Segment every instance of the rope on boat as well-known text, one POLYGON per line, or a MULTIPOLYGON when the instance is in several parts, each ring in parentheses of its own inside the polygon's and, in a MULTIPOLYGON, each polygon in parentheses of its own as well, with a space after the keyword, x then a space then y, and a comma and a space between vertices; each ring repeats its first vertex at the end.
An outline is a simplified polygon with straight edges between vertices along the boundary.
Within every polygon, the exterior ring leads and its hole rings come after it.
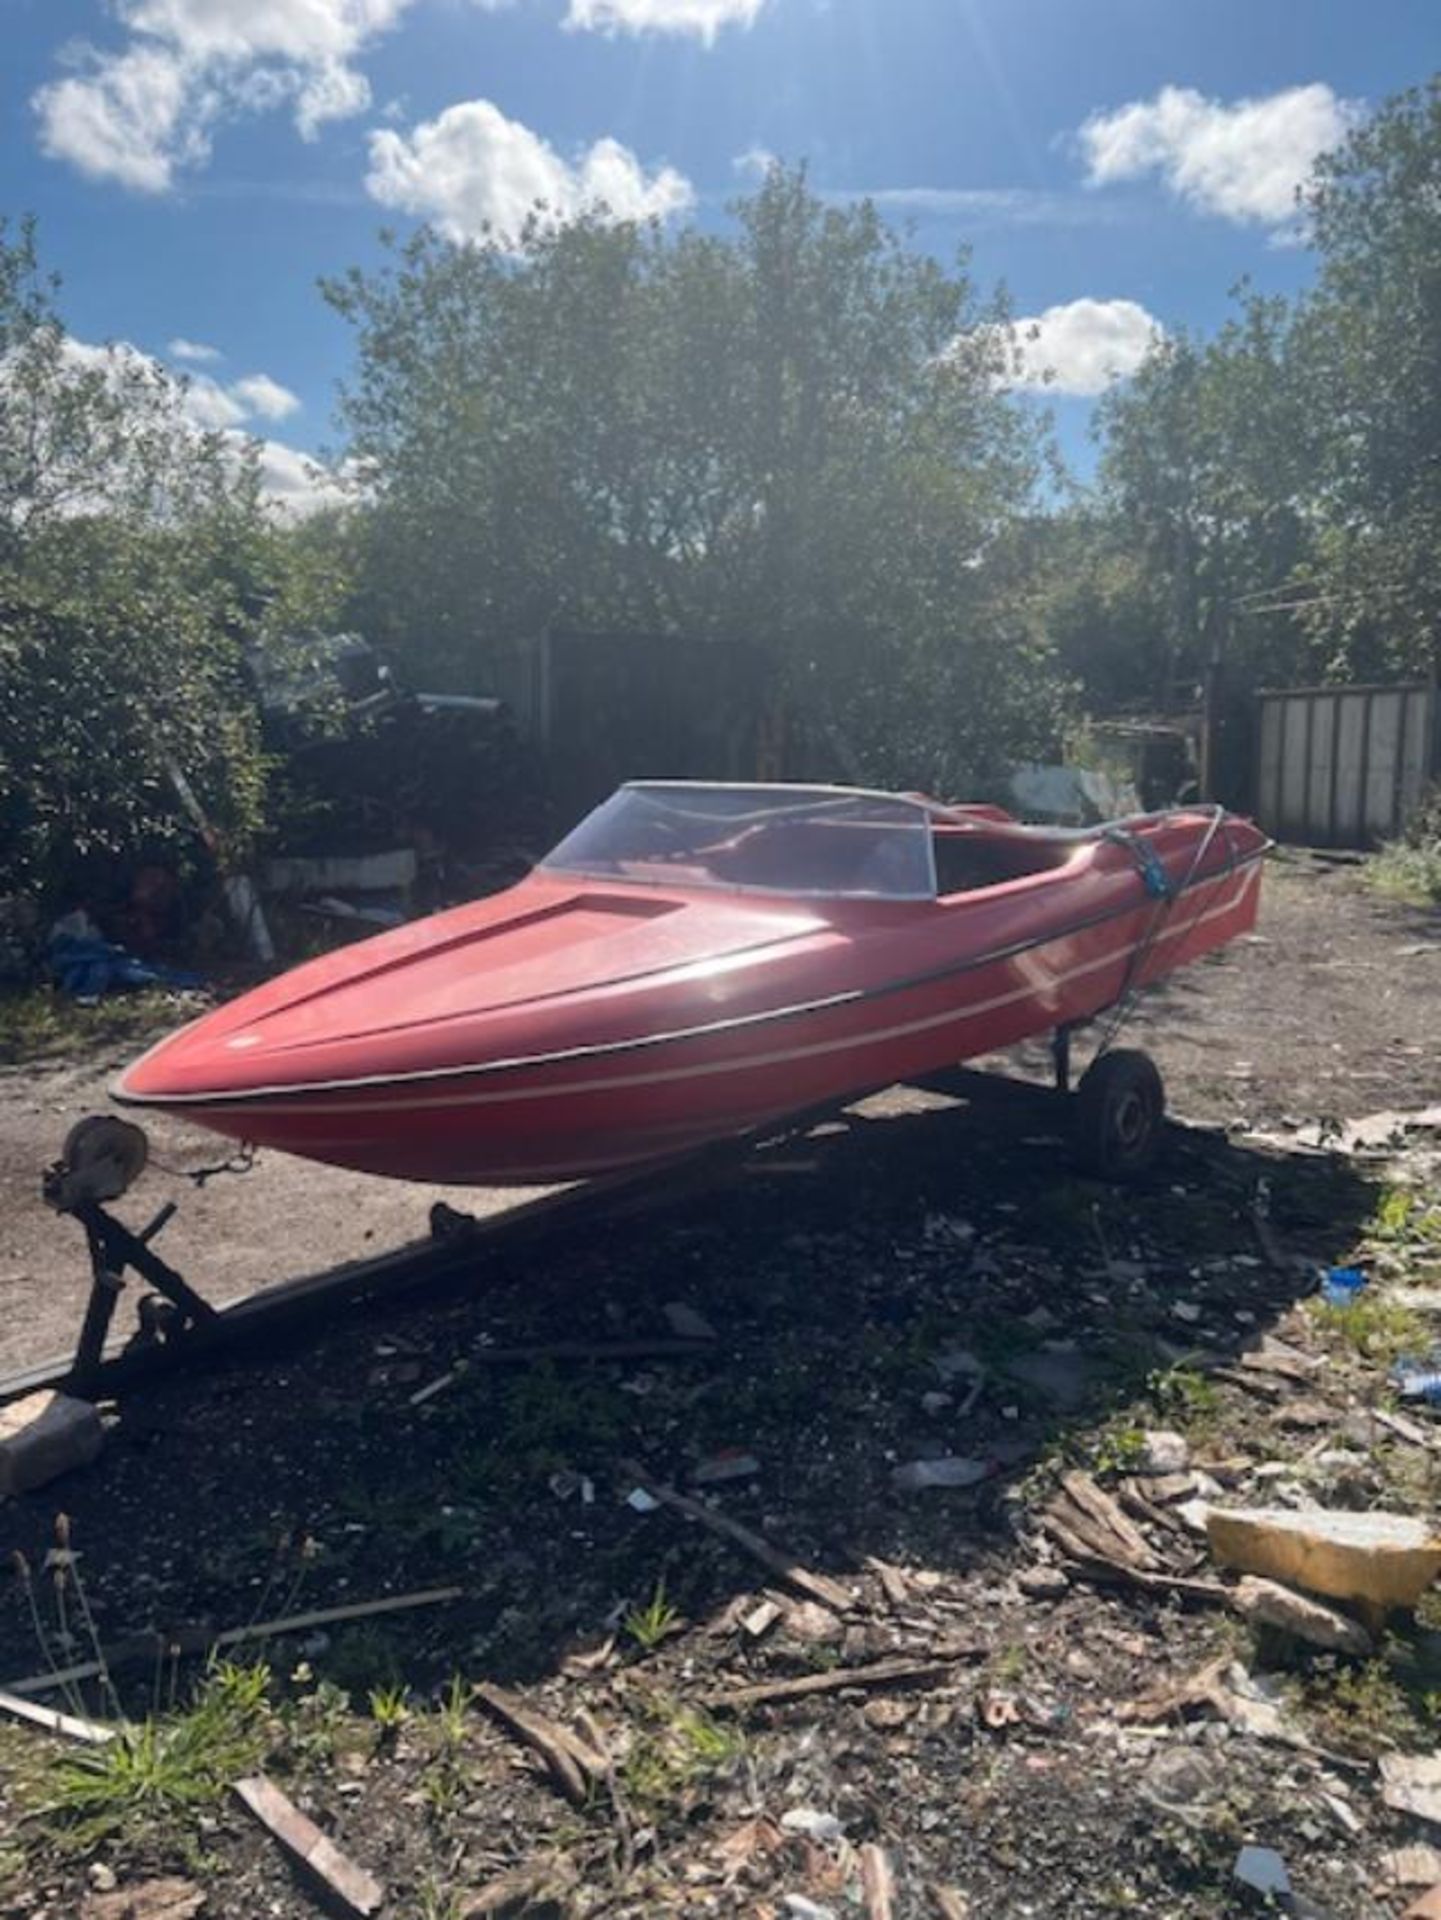
MULTIPOLYGON (((1179 899, 1192 885, 1219 831, 1225 826, 1226 809, 1217 803, 1182 880, 1173 883, 1155 849, 1121 827, 1107 830, 1106 837, 1126 847, 1134 856, 1148 892, 1156 901, 1149 926, 1132 953, 1125 978, 1093 1059, 1099 1059, 1111 1048, 1131 1018, 1141 992, 1140 980, 1145 964, 1179 899)), ((1187 932, 1195 927, 1205 903, 1203 894, 1197 901, 1187 932)), ((1225 833, 1231 856, 1225 872, 1234 871, 1235 861, 1228 828, 1225 833)))

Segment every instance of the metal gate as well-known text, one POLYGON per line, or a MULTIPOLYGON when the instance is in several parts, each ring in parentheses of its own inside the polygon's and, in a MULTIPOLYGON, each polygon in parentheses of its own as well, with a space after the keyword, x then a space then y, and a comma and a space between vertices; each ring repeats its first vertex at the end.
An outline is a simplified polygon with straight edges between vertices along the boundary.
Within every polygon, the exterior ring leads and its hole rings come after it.
POLYGON ((1260 694, 1256 803, 1257 821, 1277 839, 1303 845, 1362 849, 1395 835, 1437 773, 1437 701, 1434 683, 1267 691, 1260 694))

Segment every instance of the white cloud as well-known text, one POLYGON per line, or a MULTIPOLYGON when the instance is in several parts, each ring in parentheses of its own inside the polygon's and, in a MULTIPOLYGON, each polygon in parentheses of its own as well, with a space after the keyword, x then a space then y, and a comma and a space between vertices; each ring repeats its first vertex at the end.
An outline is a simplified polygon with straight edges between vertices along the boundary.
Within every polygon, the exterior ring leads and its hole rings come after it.
POLYGON ((758 182, 764 181, 773 169, 780 164, 777 155, 762 145, 756 144, 733 156, 732 163, 733 171, 744 178, 758 182))
POLYGON ((243 406, 247 413, 270 419, 283 419, 300 409, 302 403, 294 393, 266 374, 258 373, 237 380, 229 389, 230 395, 243 406))
POLYGON ((1157 174, 1173 192, 1198 209, 1234 221, 1276 226, 1292 221, 1296 212, 1296 194, 1319 154, 1337 145, 1357 121, 1359 109, 1321 82, 1227 104, 1186 88, 1164 86, 1151 101, 1134 101, 1113 111, 1093 114, 1079 130, 1090 185, 1100 186, 1157 174))
POLYGON ((665 217, 688 208, 695 197, 688 181, 668 166, 648 175, 632 152, 611 138, 600 139, 570 163, 527 127, 509 119, 487 100, 457 103, 406 135, 386 128, 371 132, 367 190, 375 200, 433 222, 450 238, 459 241, 494 237, 503 247, 516 248, 528 217, 539 207, 544 215, 561 221, 583 211, 607 211, 617 220, 665 217))
MULTIPOLYGON (((307 455, 284 443, 268 439, 247 442, 257 449, 262 495, 282 518, 302 518, 321 510, 342 505, 353 496, 337 476, 307 455)), ((246 442, 247 436, 236 435, 237 443, 246 442)))
POLYGON ((177 173, 208 158, 213 129, 226 119, 290 104, 301 136, 310 140, 326 122, 363 111, 371 102, 368 81, 351 63, 376 36, 392 25, 415 0, 117 0, 113 10, 130 37, 117 51, 86 44, 70 57, 76 70, 40 88, 33 97, 43 151, 93 177, 112 179, 141 192, 163 192, 174 186, 177 173))
POLYGON ((211 116, 204 93, 195 91, 184 63, 163 48, 139 44, 121 55, 105 56, 88 49, 83 71, 39 88, 32 101, 40 120, 40 145, 48 157, 66 160, 91 178, 108 178, 141 192, 162 192, 171 185, 176 164, 196 164, 208 154, 207 124, 211 116))
POLYGON ((170 358, 193 363, 209 363, 217 361, 223 357, 220 350, 207 344, 192 341, 183 337, 175 337, 168 343, 167 350, 170 358))
POLYGON ((571 0, 564 24, 569 28, 600 31, 608 34, 657 32, 694 35, 710 46, 722 28, 728 25, 752 26, 767 0, 571 0))
POLYGON ((1100 300, 1081 298, 1014 321, 1011 337, 1020 358, 1019 372, 1006 383, 1016 387, 1044 389, 1057 394, 1092 396, 1102 392, 1114 379, 1128 377, 1139 368, 1153 344, 1164 334, 1159 322, 1141 304, 1125 299, 1100 300))
POLYGON ((204 374, 189 377, 180 400, 184 411, 194 425, 209 432, 237 425, 247 417, 247 408, 235 395, 204 374))

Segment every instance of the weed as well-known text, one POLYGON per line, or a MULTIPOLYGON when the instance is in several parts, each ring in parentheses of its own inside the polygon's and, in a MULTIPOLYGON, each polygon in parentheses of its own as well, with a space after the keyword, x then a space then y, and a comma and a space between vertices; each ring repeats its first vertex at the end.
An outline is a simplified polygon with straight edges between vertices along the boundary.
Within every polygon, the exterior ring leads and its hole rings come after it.
POLYGON ((24 992, 0 994, 0 1064, 17 1064, 92 1047, 127 1047, 160 1029, 175 1025, 183 1010, 197 1005, 193 997, 157 992, 107 996, 94 1006, 82 1006, 56 989, 43 987, 24 992))
POLYGON ((1146 1390, 1157 1411, 1183 1428, 1195 1429, 1210 1426, 1221 1411, 1221 1396, 1214 1382, 1194 1368, 1179 1365, 1152 1373, 1147 1377, 1146 1390))
POLYGON ((1331 1305, 1317 1298, 1306 1304, 1319 1330, 1334 1336, 1362 1358, 1384 1365, 1409 1352, 1425 1352, 1430 1343, 1426 1324, 1414 1310, 1367 1290, 1345 1305, 1331 1305))
MULTIPOLYGON (((348 1692, 323 1678, 312 1690, 302 1695, 289 1709, 286 1716, 287 1730, 296 1753, 303 1760, 324 1764, 334 1759, 339 1741, 349 1719, 350 1703, 348 1692)), ((292 1678, 309 1679, 309 1669, 303 1665, 292 1678)))
POLYGON ((624 1630, 642 1651, 650 1652, 681 1628, 681 1616, 667 1599, 663 1576, 657 1581, 650 1600, 642 1607, 632 1609, 625 1619, 624 1630))
POLYGON ((1103 1474, 1122 1474, 1135 1472, 1145 1452, 1145 1435, 1140 1427, 1121 1414, 1105 1422, 1096 1435, 1092 1451, 1092 1462, 1096 1471, 1103 1474))
POLYGON ((1426 1688, 1410 1647, 1394 1638, 1386 1640, 1377 1656, 1361 1664, 1343 1664, 1328 1655, 1315 1660, 1307 1677, 1306 1700, 1312 1714, 1333 1743, 1374 1755, 1399 1747, 1409 1750, 1421 1742, 1432 1743, 1436 1737, 1441 1696, 1426 1688))
POLYGON ((47 1799, 41 1811, 59 1838, 85 1851, 106 1839, 141 1845, 221 1800, 232 1781, 260 1764, 270 1743, 272 1727, 267 1705, 270 1670, 262 1664, 248 1667, 220 1663, 211 1670, 188 1712, 122 1726, 107 1744, 57 1754, 47 1770, 47 1799))
POLYGON ((744 1753, 744 1738, 737 1730, 721 1725, 700 1710, 681 1707, 667 1696, 656 1696, 646 1708, 650 1724, 637 1731, 622 1768, 622 1782, 629 1802, 653 1819, 669 1809, 679 1809, 706 1780, 731 1768, 744 1753))
POLYGON ((1015 1685, 1025 1672, 1029 1657, 1027 1648, 1023 1643, 1013 1642, 997 1650, 989 1662, 989 1672, 995 1681, 1003 1685, 1015 1685))
POLYGON ((438 1723, 444 1749, 452 1753, 457 1752, 464 1744, 466 1729, 466 1712, 470 1696, 469 1686, 459 1673, 452 1675, 439 1708, 438 1723))
POLYGON ((460 1894, 428 1874, 417 1888, 415 1915, 417 1920, 462 1920, 463 1908, 460 1894))
POLYGON ((371 1717, 383 1740, 393 1741, 400 1730, 410 1718, 408 1690, 402 1684, 372 1689, 368 1697, 371 1717))

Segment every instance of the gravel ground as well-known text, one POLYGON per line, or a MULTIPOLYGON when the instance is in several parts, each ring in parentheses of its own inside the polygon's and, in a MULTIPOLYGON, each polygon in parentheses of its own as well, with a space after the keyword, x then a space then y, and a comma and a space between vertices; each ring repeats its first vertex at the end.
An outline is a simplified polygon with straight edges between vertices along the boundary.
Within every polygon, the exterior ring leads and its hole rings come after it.
MULTIPOLYGON (((933 1888, 949 1887, 972 1920, 1135 1913, 1166 1920, 1245 1911, 1230 1875, 1241 1844, 1277 1847, 1313 1911, 1360 1920, 1402 1911, 1388 1855, 1427 1834, 1379 1800, 1374 1754, 1436 1746, 1437 1657, 1429 1632, 1410 1627, 1380 1659, 1355 1665, 1258 1640, 1220 1608, 1065 1575, 1044 1516, 1068 1470, 1127 1498, 1143 1430, 1173 1428, 1226 1496, 1435 1511, 1435 1458, 1366 1424, 1384 1389, 1385 1351, 1298 1304, 1317 1265, 1360 1255, 1379 1277, 1435 1279, 1438 1235, 1420 1197, 1373 1237, 1383 1169, 1260 1146, 1216 1124, 1263 1129, 1437 1101, 1441 950, 1435 920, 1379 904, 1348 873, 1297 864, 1272 871, 1260 934, 1151 998, 1131 1034, 1157 1054, 1181 1116, 1161 1174, 1124 1194, 1071 1176, 1048 1120, 885 1099, 765 1168, 675 1207, 513 1258, 481 1295, 351 1315, 309 1345, 168 1383, 120 1407, 103 1459, 41 1494, 0 1505, 0 1544, 40 1567, 63 1501, 102 1638, 254 1619, 453 1583, 453 1601, 355 1626, 262 1639, 269 1703, 249 1724, 254 1753, 337 1840, 389 1883, 387 1913, 433 1920, 476 1914, 880 1915, 861 1878, 863 1849, 885 1851, 899 1920, 946 1912, 933 1888), (477 1680, 523 1690, 531 1707, 602 1742, 614 1768, 574 1807, 466 1691, 477 1680), (821 1607, 707 1528, 633 1505, 634 1463, 705 1498, 845 1593, 821 1607), (744 1708, 714 1701, 742 1685, 829 1675, 900 1655, 931 1663, 923 1679, 744 1708), (1241 1708, 1144 1704, 1217 1661, 1281 1702, 1285 1739, 1262 1738, 1241 1708), (1241 1388, 1228 1375, 1243 1347, 1277 1332, 1318 1365, 1307 1387, 1241 1388), (606 1357, 608 1343, 667 1339, 677 1302, 706 1317, 716 1336, 693 1353, 606 1357), (895 1469, 946 1455, 976 1462, 975 1485, 906 1494, 895 1469), (555 1882, 553 1894, 475 1907, 482 1887, 517 1869, 555 1882), (593 1343, 594 1361, 505 1363, 496 1351, 563 1340, 593 1343), (1286 1260, 1262 1259, 1252 1213, 1263 1180, 1286 1260), (406 1717, 390 1725, 373 1692, 403 1688, 406 1717), (739 1475, 706 1487, 717 1456, 739 1475)), ((55 1789, 38 1736, 0 1733, 0 1914, 105 1920, 87 1887, 183 1873, 219 1920, 298 1920, 315 1909, 260 1833, 225 1801, 76 1849, 32 1810, 55 1789)), ((270 1158, 251 1175, 186 1198, 194 1278, 220 1296, 405 1234, 423 1207, 415 1194, 270 1158)), ((36 1166, 69 1120, 93 1105, 108 1063, 10 1079, 3 1138, 7 1261, 24 1277, 12 1356, 62 1347, 83 1290, 77 1250, 30 1199, 36 1166)), ((45 1665, 18 1582, 0 1593, 0 1677, 45 1665)), ((163 1659, 116 1671, 131 1713, 191 1690, 195 1667, 163 1659)), ((1172 1575, 1209 1578, 1206 1551, 1174 1517, 1151 1516, 1142 1528, 1172 1575)), ((147 1175, 136 1216, 168 1190, 147 1175)))

